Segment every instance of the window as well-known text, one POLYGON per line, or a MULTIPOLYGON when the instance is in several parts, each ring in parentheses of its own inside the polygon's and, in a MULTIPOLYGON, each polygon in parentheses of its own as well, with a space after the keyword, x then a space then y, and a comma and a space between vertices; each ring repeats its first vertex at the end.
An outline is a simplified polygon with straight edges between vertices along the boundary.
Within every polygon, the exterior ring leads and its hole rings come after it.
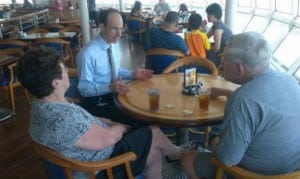
POLYGON ((96 8, 96 9, 103 8, 114 8, 119 9, 119 0, 113 0, 105 1, 99 0, 95 0, 96 8))
POLYGON ((1 0, 1 4, 12 4, 12 0, 1 0))
POLYGON ((240 33, 244 31, 247 25, 251 19, 252 15, 250 14, 241 13, 237 13, 237 18, 235 19, 238 19, 238 23, 235 23, 234 30, 233 29, 234 33, 240 33))
POLYGON ((284 67, 288 69, 294 62, 299 56, 300 37, 300 29, 294 27, 292 30, 280 45, 273 55, 277 61, 283 65, 284 67))
POLYGON ((255 3, 255 7, 259 9, 266 9, 270 10, 271 8, 271 0, 256 0, 255 3))
POLYGON ((298 16, 300 16, 300 1, 298 1, 298 16))
POLYGON ((277 48, 279 44, 289 31, 289 24, 288 24, 281 22, 273 20, 264 32, 264 35, 270 44, 271 44, 273 52, 276 48, 277 48))
POLYGON ((238 2, 238 6, 241 7, 252 7, 252 0, 239 0, 238 2))
POLYGON ((290 14, 294 13, 293 12, 293 1, 280 0, 276 0, 275 3, 275 10, 279 12, 290 14))
POLYGON ((263 32, 263 31, 266 27, 269 21, 270 20, 264 17, 256 16, 254 16, 250 23, 247 27, 245 31, 252 31, 263 32))

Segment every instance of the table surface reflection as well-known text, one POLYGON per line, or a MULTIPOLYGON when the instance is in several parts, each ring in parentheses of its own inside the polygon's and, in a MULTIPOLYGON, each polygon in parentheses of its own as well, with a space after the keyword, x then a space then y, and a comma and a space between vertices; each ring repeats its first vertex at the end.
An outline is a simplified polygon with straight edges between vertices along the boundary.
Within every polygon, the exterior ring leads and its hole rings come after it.
MULTIPOLYGON (((131 91, 125 95, 117 95, 116 99, 116 103, 121 110, 135 119, 157 124, 170 126, 181 127, 201 126, 219 123, 222 122, 222 118, 224 114, 224 109, 226 101, 226 97, 219 97, 211 100, 207 111, 199 109, 198 98, 195 96, 189 96, 182 94, 183 74, 181 73, 166 74, 156 75, 151 79, 147 80, 136 80, 128 83, 131 91), (149 102, 147 92, 148 88, 156 88, 160 90, 160 106, 158 111, 151 111, 149 108, 149 102)), ((206 87, 214 87, 225 88, 234 90, 239 86, 223 79, 223 78, 205 74, 198 74, 198 81, 202 81, 206 87)))

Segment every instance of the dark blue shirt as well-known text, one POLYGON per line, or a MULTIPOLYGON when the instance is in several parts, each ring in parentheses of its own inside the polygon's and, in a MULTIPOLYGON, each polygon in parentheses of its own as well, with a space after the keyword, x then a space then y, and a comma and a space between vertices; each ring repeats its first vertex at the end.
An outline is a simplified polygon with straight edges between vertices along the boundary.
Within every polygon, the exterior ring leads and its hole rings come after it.
POLYGON ((173 50, 177 50, 181 51, 186 54, 188 52, 188 48, 184 40, 180 36, 173 32, 169 32, 159 28, 150 28, 149 33, 150 44, 150 48, 164 48, 173 50))

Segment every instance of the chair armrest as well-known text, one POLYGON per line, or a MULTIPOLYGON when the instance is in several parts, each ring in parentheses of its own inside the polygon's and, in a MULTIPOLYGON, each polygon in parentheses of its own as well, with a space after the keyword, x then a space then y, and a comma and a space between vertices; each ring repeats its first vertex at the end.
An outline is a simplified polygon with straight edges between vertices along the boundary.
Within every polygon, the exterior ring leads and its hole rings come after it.
POLYGON ((136 160, 137 157, 136 156, 133 152, 126 152, 128 153, 121 154, 115 157, 105 160, 94 162, 88 162, 76 161, 72 161, 73 167, 73 169, 77 170, 86 171, 94 171, 101 170, 109 168, 112 168, 119 165, 136 160))
POLYGON ((227 173, 233 176, 235 177, 233 178, 244 179, 274 179, 272 178, 281 179, 291 179, 300 178, 300 171, 295 172, 291 173, 274 175, 263 175, 255 173, 239 167, 237 166, 227 166, 225 165, 215 157, 212 157, 210 160, 211 163, 217 167, 217 170, 216 179, 221 179, 223 170, 227 173))

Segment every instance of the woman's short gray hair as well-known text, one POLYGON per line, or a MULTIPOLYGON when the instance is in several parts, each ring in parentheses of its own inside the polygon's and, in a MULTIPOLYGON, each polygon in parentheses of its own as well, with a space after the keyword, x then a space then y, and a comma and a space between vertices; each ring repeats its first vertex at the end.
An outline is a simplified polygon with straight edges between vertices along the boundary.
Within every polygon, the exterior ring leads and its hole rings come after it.
POLYGON ((271 47, 267 41, 261 33, 255 32, 247 32, 239 34, 238 34, 231 37, 228 42, 225 48, 224 53, 224 58, 232 60, 239 60, 245 65, 250 68, 264 67, 268 67, 272 58, 272 54, 271 47))

